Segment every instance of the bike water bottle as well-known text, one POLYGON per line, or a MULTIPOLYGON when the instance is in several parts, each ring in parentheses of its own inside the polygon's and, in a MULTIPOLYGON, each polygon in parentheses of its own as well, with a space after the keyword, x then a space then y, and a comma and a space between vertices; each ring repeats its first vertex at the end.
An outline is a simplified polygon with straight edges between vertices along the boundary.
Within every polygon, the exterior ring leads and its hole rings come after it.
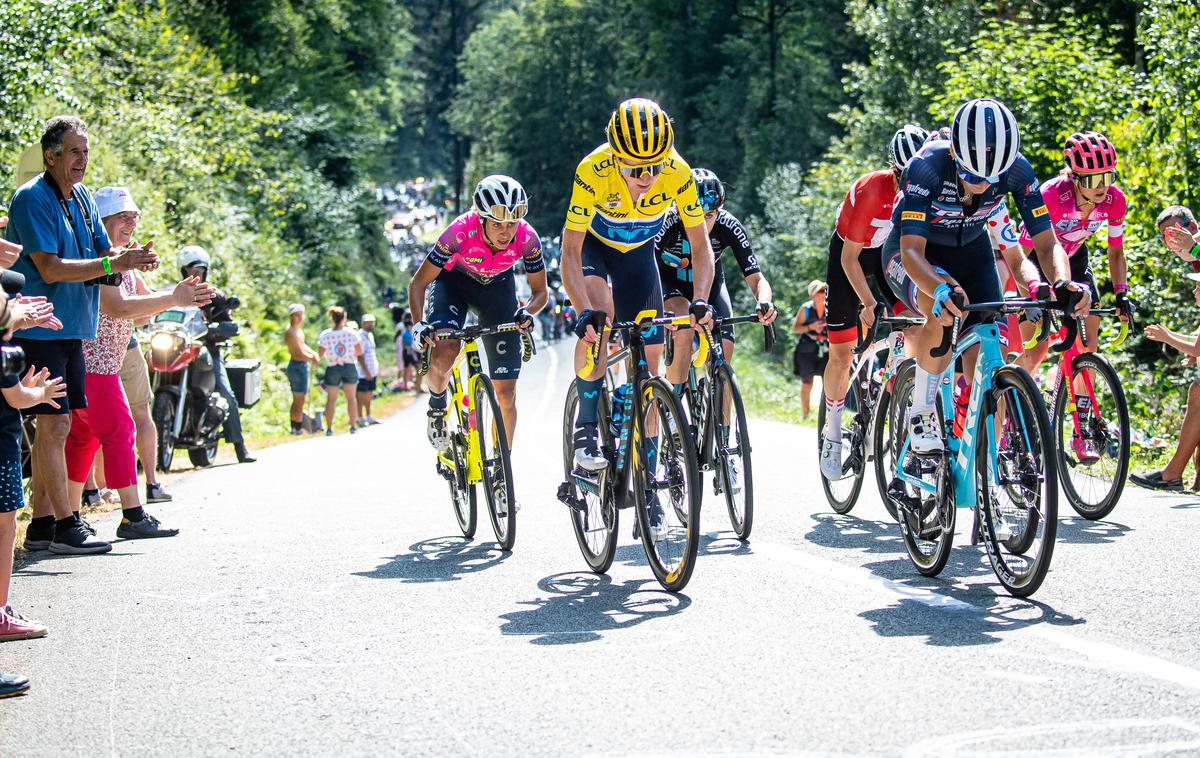
POLYGON ((953 425, 953 433, 956 438, 961 438, 964 430, 965 420, 970 398, 971 388, 971 383, 964 378, 960 378, 956 388, 955 405, 955 411, 953 425))
POLYGON ((462 401, 462 410, 463 416, 467 418, 468 422, 468 428, 474 431, 477 427, 476 414, 470 409, 469 398, 464 394, 462 401))
POLYGON ((903 332, 897 329, 890 333, 889 337, 890 343, 890 349, 885 371, 885 376, 889 378, 895 375, 897 366, 903 361, 905 344, 903 332))
POLYGON ((618 467, 622 466, 624 462, 624 451, 627 432, 624 426, 624 422, 630 411, 630 385, 626 383, 619 386, 613 391, 612 438, 618 440, 618 467))

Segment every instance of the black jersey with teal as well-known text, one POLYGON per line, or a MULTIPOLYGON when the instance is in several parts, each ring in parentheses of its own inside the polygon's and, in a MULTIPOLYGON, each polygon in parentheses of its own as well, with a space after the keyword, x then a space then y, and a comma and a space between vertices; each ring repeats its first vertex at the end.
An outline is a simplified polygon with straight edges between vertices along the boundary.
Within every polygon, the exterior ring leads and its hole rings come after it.
POLYGON ((901 180, 903 197, 893 211, 893 223, 902 235, 917 235, 937 245, 961 247, 985 234, 988 217, 1005 201, 1005 196, 1011 193, 1031 237, 1051 228, 1052 222, 1031 165, 1023 155, 1019 154, 1012 166, 982 193, 971 198, 970 204, 964 204, 960 189, 958 166, 950 151, 950 143, 945 140, 934 140, 926 144, 905 168, 901 180))

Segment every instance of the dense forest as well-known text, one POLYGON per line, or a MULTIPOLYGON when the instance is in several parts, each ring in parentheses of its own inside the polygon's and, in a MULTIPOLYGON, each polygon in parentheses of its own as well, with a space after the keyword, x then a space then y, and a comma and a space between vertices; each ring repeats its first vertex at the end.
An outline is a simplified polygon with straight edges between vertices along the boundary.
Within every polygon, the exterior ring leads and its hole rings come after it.
MULTIPOLYGON (((713 169, 727 182, 731 209, 748 223, 783 307, 794 310, 809 279, 821 275, 834 211, 854 176, 886 164, 886 140, 903 122, 940 126, 966 98, 988 94, 1006 101, 1021 122, 1024 150, 1043 179, 1060 170, 1062 139, 1080 128, 1105 131, 1121 150, 1120 183, 1130 199, 1129 270, 1142 315, 1186 329, 1196 322, 1179 262, 1157 240, 1152 219, 1166 203, 1200 203, 1200 130, 1195 105, 1200 86, 1200 4, 1175 0, 994 2, 965 0, 198 0, 13 0, 0 6, 0 163, 11 166, 49 114, 74 111, 93 124, 94 158, 89 184, 130 184, 146 210, 145 233, 165 250, 196 241, 215 251, 218 278, 244 295, 257 337, 274 350, 286 301, 378 306, 385 288, 404 284, 382 237, 384 210, 375 187, 419 175, 443 176, 461 204, 480 175, 498 170, 521 179, 532 195, 532 220, 545 235, 558 233, 576 161, 603 140, 603 127, 615 102, 635 94, 657 98, 674 117, 679 151, 694 165, 713 169)), ((1156 397, 1175 377, 1158 346, 1138 339, 1125 361, 1158 361, 1163 371, 1126 373, 1133 397, 1156 397)))

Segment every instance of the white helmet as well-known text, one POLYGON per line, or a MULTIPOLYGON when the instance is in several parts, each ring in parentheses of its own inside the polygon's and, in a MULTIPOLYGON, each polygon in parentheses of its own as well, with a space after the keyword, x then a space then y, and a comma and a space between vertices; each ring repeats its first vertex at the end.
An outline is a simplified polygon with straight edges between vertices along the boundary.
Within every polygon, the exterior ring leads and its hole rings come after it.
POLYGON ((962 170, 985 179, 996 179, 1013 165, 1019 152, 1020 137, 1016 120, 1012 113, 1003 103, 991 98, 977 98, 969 101, 961 106, 954 115, 951 126, 951 147, 954 157, 962 170))
POLYGON ((906 124, 896 132, 892 139, 890 146, 893 164, 898 168, 903 169, 919 150, 929 136, 928 132, 921 127, 913 124, 906 124))
POLYGON ((182 273, 187 269, 197 265, 205 267, 206 269, 210 268, 210 258, 207 252, 201 247, 197 245, 188 245, 179 250, 177 254, 177 262, 182 273))
POLYGON ((474 209, 481 217, 500 222, 511 222, 518 221, 526 215, 528 206, 528 197, 522 185, 516 180, 508 176, 496 174, 484 177, 476 186, 473 196, 474 209))

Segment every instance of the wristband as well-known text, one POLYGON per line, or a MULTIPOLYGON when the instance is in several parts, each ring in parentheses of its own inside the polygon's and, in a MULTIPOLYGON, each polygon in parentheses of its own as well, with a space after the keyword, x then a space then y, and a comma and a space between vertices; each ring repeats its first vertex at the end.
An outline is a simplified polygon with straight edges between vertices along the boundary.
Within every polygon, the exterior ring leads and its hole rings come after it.
POLYGON ((1027 290, 1031 298, 1036 298, 1036 292, 1044 282, 1035 279, 1028 282, 1027 285, 1027 290))
POLYGON ((1190 252, 1194 257, 1200 257, 1200 243, 1196 243, 1190 252))
POLYGON ((101 258, 102 267, 107 274, 111 275, 113 272, 110 261, 109 257, 106 256, 101 258))
POLYGON ((1126 292, 1129 288, 1127 284, 1114 284, 1114 293, 1126 292))

